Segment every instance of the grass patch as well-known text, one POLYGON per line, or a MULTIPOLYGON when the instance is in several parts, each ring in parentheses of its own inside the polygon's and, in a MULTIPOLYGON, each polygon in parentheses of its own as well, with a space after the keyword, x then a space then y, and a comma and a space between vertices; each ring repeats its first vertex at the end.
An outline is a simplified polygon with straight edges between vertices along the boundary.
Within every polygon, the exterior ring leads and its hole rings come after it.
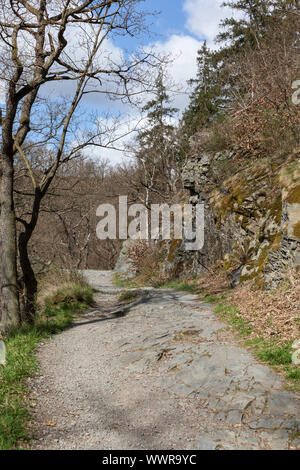
POLYGON ((113 277, 113 283, 116 287, 132 289, 138 287, 138 286, 134 279, 129 280, 129 279, 121 277, 123 276, 117 273, 113 277))
POLYGON ((7 362, 6 366, 0 366, 0 450, 10 450, 24 448, 30 437, 28 429, 29 413, 26 403, 27 394, 26 379, 33 376, 37 369, 37 360, 35 356, 35 352, 39 342, 63 331, 71 325, 74 313, 81 312, 93 303, 93 290, 86 286, 75 285, 57 292, 54 296, 47 299, 46 306, 41 312, 34 325, 26 325, 16 330, 12 330, 5 339, 7 354, 6 358, 7 362))
POLYGON ((300 438, 300 432, 298 431, 294 431, 290 436, 290 438, 291 442, 295 440, 296 439, 300 438))
POLYGON ((140 291, 134 291, 130 290, 128 291, 124 291, 120 293, 119 297, 119 301, 125 303, 129 303, 135 300, 141 295, 140 291))
POLYGON ((93 297, 94 291, 91 287, 87 286, 83 286, 76 284, 75 285, 66 287, 58 290, 54 295, 45 298, 45 303, 46 307, 44 310, 44 314, 47 316, 55 315, 56 311, 63 310, 74 311, 79 309, 87 305, 93 305, 93 297))
POLYGON ((199 288, 197 285, 196 281, 190 280, 189 281, 180 279, 173 279, 175 280, 171 280, 164 283, 158 283, 153 286, 162 289, 171 289, 181 291, 185 291, 193 293, 199 293, 199 288))
POLYGON ((252 329, 251 325, 240 316, 240 311, 234 307, 228 304, 224 303, 220 303, 216 308, 215 312, 218 314, 221 319, 227 322, 232 326, 234 330, 238 332, 241 336, 246 337, 252 333, 252 329))
POLYGON ((287 342, 279 344, 274 341, 269 341, 269 342, 262 338, 257 338, 246 342, 246 345, 251 347, 260 361, 267 363, 272 366, 292 364, 292 357, 291 348, 292 342, 287 342))
POLYGON ((214 303, 224 301, 226 299, 226 295, 225 293, 219 296, 205 296, 203 299, 204 302, 209 303, 214 303))
POLYGON ((300 385, 300 368, 296 366, 292 365, 285 368, 286 376, 287 379, 293 381, 299 382, 300 385))

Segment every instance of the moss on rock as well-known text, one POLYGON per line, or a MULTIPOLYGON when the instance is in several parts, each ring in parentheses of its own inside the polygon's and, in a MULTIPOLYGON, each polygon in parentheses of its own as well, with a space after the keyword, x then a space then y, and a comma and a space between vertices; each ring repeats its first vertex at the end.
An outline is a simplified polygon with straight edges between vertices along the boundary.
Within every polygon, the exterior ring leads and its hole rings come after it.
POLYGON ((281 193, 276 196, 275 200, 270 209, 270 215, 273 220, 280 226, 282 217, 282 197, 281 193))
POLYGON ((300 204, 300 184, 290 190, 286 198, 286 202, 290 204, 296 203, 300 204))
POLYGON ((299 238, 300 240, 300 220, 294 227, 294 233, 295 237, 299 238))
POLYGON ((171 263, 173 262, 176 256, 176 250, 181 247, 182 241, 183 240, 173 240, 170 244, 168 252, 168 262, 171 263))
POLYGON ((280 232, 279 232, 275 235, 271 248, 274 251, 278 251, 280 249, 283 237, 283 234, 280 232))

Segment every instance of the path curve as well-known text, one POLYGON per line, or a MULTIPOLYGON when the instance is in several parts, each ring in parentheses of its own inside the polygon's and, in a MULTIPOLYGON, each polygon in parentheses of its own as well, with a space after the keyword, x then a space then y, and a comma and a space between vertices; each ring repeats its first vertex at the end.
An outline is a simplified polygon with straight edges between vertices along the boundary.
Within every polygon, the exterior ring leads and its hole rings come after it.
POLYGON ((34 449, 83 449, 120 450, 137 449, 160 450, 243 449, 277 449, 300 448, 300 439, 295 437, 300 430, 300 405, 296 395, 284 389, 282 380, 267 367, 258 363, 251 354, 230 337, 224 325, 217 320, 210 306, 198 300, 197 296, 168 290, 145 289, 141 299, 125 312, 115 312, 118 290, 112 283, 112 272, 85 271, 86 278, 99 292, 96 296, 98 307, 77 319, 74 327, 42 344, 38 351, 41 374, 32 381, 34 449))

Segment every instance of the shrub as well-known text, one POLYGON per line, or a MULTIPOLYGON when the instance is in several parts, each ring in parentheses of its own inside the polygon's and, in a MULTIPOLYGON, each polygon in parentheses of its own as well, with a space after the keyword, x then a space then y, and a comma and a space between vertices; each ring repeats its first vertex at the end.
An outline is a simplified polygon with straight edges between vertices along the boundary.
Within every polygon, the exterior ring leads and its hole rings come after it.
POLYGON ((135 243, 136 244, 132 244, 128 250, 128 257, 134 267, 138 273, 138 282, 142 284, 148 283, 152 284, 164 281, 166 280, 164 275, 160 272, 161 264, 164 259, 166 254, 166 250, 163 244, 159 243, 155 244, 151 242, 143 241, 142 240, 135 243))

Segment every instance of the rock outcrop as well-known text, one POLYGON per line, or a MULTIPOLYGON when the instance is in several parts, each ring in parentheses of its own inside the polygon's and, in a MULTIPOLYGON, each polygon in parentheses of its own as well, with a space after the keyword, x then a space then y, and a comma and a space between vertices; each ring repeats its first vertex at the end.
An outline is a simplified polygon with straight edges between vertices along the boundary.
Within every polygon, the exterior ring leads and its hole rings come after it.
POLYGON ((137 273, 128 255, 128 250, 133 243, 134 243, 132 240, 128 239, 123 243, 122 248, 120 252, 118 260, 114 269, 115 274, 119 275, 120 278, 129 279, 131 279, 135 277, 137 273))
POLYGON ((266 158, 254 161, 237 162, 233 153, 203 154, 188 160, 183 170, 184 187, 190 191, 190 203, 195 205, 201 203, 205 204, 205 242, 202 251, 186 253, 184 247, 185 241, 170 244, 166 266, 169 271, 176 273, 187 269, 196 274, 205 274, 208 268, 216 263, 221 262, 230 275, 233 285, 246 280, 254 279, 257 286, 268 289, 276 287, 285 277, 288 269, 300 265, 300 156, 299 151, 289 156, 283 156, 276 158, 266 158))

